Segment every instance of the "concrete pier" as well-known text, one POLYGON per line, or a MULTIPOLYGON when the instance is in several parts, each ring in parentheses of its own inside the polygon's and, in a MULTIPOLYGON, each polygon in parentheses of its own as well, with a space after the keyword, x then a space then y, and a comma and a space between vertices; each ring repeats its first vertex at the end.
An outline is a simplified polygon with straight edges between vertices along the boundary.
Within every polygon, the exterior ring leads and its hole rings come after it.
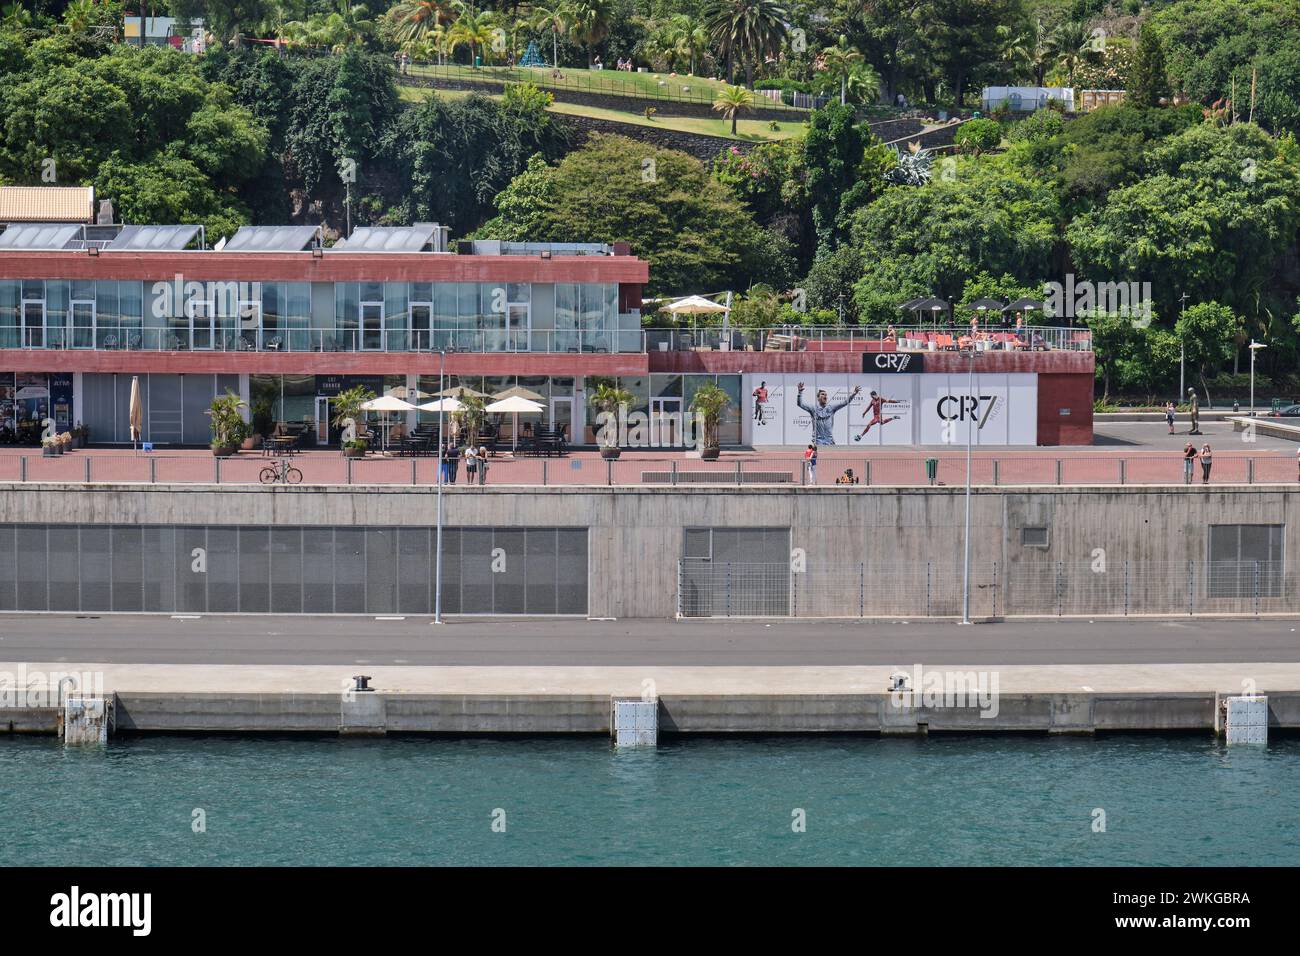
MULTIPOLYGON (((305 666, 28 664, 33 668, 73 667, 101 672, 115 707, 115 733, 187 732, 363 734, 422 733, 475 734, 573 733, 611 735, 613 699, 638 697, 646 679, 658 689, 658 734, 727 733, 855 733, 906 734, 957 732, 1089 733, 1132 731, 1215 731, 1219 699, 1240 693, 1243 680, 1253 681, 1267 700, 1269 729, 1300 730, 1300 664, 1245 664, 947 667, 930 669, 905 692, 888 693, 889 667, 374 667, 371 693, 353 693, 344 686, 347 668, 318 665, 305 666)), ((58 724, 55 707, 0 706, 0 733, 55 733, 58 724)))

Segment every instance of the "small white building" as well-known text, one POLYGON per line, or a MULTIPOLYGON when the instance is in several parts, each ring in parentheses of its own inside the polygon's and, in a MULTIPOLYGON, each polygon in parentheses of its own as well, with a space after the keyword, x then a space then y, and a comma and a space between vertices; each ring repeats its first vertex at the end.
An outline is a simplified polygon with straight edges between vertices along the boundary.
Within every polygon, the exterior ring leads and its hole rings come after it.
POLYGON ((1020 87, 998 86, 984 88, 981 97, 982 108, 987 112, 1003 107, 1018 112, 1030 112, 1047 107, 1050 100, 1062 103, 1067 112, 1075 112, 1074 89, 1059 87, 1020 87))
MULTIPOLYGON (((169 45, 184 52, 201 53, 204 48, 204 22, 200 19, 193 19, 186 23, 171 17, 153 17, 144 17, 144 45, 169 45)), ((137 16, 124 16, 124 43, 139 46, 141 38, 141 18, 137 16)))

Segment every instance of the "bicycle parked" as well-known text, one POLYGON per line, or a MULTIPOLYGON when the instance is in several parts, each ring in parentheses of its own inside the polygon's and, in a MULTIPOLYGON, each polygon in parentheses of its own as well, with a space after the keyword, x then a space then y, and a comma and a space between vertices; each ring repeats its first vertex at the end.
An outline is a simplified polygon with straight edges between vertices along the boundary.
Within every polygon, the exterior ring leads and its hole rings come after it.
POLYGON ((287 458, 279 459, 275 464, 264 466, 260 473, 260 481, 264 484, 277 483, 300 484, 303 478, 302 472, 291 464, 287 458))

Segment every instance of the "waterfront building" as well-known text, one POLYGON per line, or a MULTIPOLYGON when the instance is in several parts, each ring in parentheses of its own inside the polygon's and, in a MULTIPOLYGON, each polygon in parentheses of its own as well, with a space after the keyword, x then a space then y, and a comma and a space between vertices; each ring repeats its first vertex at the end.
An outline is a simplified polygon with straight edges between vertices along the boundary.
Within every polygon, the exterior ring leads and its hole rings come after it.
MULTIPOLYGON (((60 432, 84 424, 91 444, 129 444, 128 407, 132 378, 140 378, 144 439, 155 446, 208 444, 210 401, 229 389, 249 403, 255 431, 271 422, 293 424, 318 448, 339 442, 330 401, 343 389, 362 384, 373 391, 435 394, 441 381, 492 395, 517 386, 541 397, 541 424, 565 430, 572 444, 594 444, 598 413, 585 399, 596 381, 612 379, 634 396, 629 412, 644 416, 646 445, 678 448, 692 430, 680 427, 698 388, 717 383, 731 398, 718 430, 722 445, 806 445, 809 425, 796 386, 850 403, 831 430, 836 444, 925 444, 966 438, 944 424, 978 421, 977 443, 1023 445, 1091 442, 1093 359, 1086 330, 1042 328, 1015 341, 983 340, 974 396, 966 396, 968 360, 941 339, 905 329, 753 330, 722 328, 642 328, 642 297, 650 266, 625 244, 452 241, 444 226, 363 227, 328 247, 319 226, 248 226, 213 244, 197 225, 127 225, 110 222, 11 222, 0 233, 0 443, 36 445, 47 417, 60 432), (859 433, 875 413, 872 391, 892 401, 881 427, 859 433)), ((410 427, 432 416, 412 411, 410 427)))

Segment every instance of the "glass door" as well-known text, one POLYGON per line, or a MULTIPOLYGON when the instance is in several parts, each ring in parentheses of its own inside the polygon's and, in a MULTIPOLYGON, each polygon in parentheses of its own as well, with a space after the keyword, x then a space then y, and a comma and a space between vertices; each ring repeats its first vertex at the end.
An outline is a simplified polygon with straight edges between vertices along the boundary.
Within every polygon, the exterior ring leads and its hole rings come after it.
POLYGON ((384 306, 382 302, 360 302, 359 307, 359 315, 363 350, 383 350, 384 346, 383 335, 383 314, 384 306))
POLYGON ((650 403, 650 430, 649 441, 652 446, 680 446, 682 442, 681 421, 682 399, 677 397, 652 397, 650 403))
POLYGON ((510 304, 507 308, 508 332, 508 340, 507 349, 511 351, 530 351, 530 308, 528 304, 510 304))
POLYGON ((212 302, 196 301, 187 303, 187 309, 189 313, 189 328, 191 340, 191 348, 197 350, 213 350, 216 334, 215 311, 212 302))
POLYGON ((412 302, 409 307, 411 340, 411 348, 417 351, 425 351, 431 349, 431 332, 432 304, 412 302))
POLYGON ((22 308, 23 345, 27 348, 45 348, 45 300, 23 300, 22 308))
POLYGON ((563 433, 568 440, 572 440, 573 402, 573 397, 553 397, 550 401, 549 427, 553 430, 559 430, 563 427, 563 433))
POLYGON ((240 302, 237 309, 238 327, 230 331, 226 344, 226 349, 239 350, 256 350, 260 348, 278 350, 284 342, 275 325, 275 316, 270 317, 269 328, 264 328, 264 319, 261 302, 256 300, 246 300, 240 302))
POLYGON ((72 319, 73 348, 93 348, 95 344, 95 324, 96 306, 94 300, 72 300, 70 304, 72 319))
POLYGON ((318 446, 324 446, 329 443, 330 431, 330 417, 329 398, 325 396, 315 396, 315 416, 316 442, 318 446))

